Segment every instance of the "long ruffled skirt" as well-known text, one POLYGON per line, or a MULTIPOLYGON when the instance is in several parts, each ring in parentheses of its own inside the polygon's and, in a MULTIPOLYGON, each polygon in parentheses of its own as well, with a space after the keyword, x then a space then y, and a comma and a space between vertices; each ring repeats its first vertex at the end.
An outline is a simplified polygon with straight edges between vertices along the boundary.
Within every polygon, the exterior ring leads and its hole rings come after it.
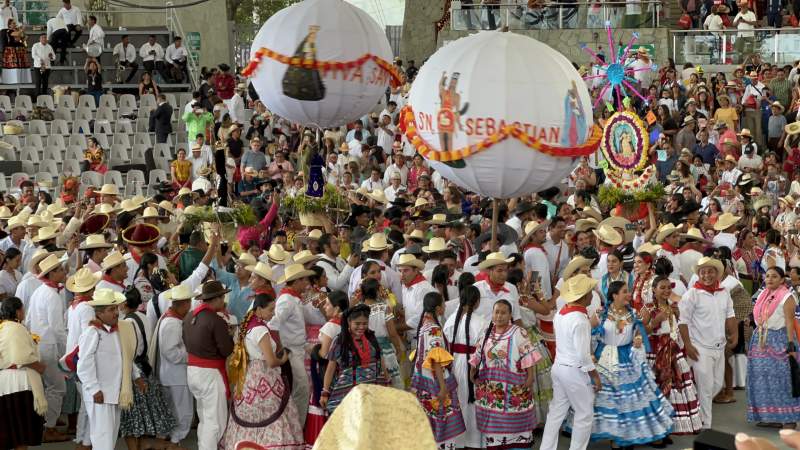
POLYGON ((786 330, 783 328, 778 330, 768 330, 763 348, 759 343, 760 332, 754 332, 751 339, 747 361, 747 398, 748 402, 747 415, 748 422, 791 423, 800 421, 800 398, 792 398, 791 378, 788 357, 786 352, 787 342, 786 330))
POLYGON ((681 347, 667 334, 649 336, 652 352, 648 354, 648 360, 652 366, 656 381, 663 394, 668 398, 674 410, 674 421, 673 434, 693 434, 699 432, 703 426, 699 413, 699 403, 693 374, 681 347))
POLYGON ((535 375, 533 387, 533 393, 534 405, 536 416, 538 422, 534 427, 544 427, 544 421, 547 416, 549 403, 553 396, 552 381, 550 374, 552 366, 552 357, 548 347, 539 332, 535 327, 527 328, 529 338, 535 349, 543 357, 534 365, 535 375))
POLYGON ((137 388, 133 387, 134 401, 130 409, 121 411, 121 415, 119 437, 167 436, 177 423, 172 414, 172 409, 163 396, 163 391, 160 384, 155 376, 146 377, 147 390, 143 393, 137 388))

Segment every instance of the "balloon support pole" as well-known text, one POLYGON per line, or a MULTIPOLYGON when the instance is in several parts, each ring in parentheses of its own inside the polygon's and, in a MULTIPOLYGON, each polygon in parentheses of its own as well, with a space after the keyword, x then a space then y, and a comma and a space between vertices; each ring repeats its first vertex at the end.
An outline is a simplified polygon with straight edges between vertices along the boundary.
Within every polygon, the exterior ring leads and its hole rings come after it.
POLYGON ((497 238, 497 225, 499 213, 498 208, 497 199, 493 197, 492 202, 492 210, 491 233, 491 240, 490 244, 491 252, 497 252, 498 247, 497 238))

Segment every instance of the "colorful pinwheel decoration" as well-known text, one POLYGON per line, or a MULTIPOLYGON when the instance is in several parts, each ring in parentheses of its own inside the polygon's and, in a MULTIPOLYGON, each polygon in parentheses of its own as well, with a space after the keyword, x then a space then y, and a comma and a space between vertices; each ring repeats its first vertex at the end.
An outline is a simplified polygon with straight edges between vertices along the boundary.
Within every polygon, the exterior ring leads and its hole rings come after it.
POLYGON ((657 67, 654 63, 646 67, 636 68, 632 67, 634 59, 628 60, 628 54, 640 35, 635 31, 620 57, 615 50, 610 22, 606 21, 605 25, 610 53, 607 62, 585 44, 581 44, 581 48, 589 54, 596 63, 592 66, 595 70, 583 77, 584 80, 602 79, 598 86, 600 91, 593 105, 595 109, 609 91, 616 92, 618 111, 623 109, 622 100, 632 94, 647 102, 646 98, 640 93, 632 83, 637 83, 632 74, 642 71, 656 71, 657 67))

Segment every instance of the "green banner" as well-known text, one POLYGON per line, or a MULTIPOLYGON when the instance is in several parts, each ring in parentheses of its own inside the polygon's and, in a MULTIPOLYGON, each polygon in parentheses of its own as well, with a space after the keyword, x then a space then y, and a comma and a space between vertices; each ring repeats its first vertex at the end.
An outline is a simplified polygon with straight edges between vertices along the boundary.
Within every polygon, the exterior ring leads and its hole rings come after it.
POLYGON ((191 54, 195 61, 199 62, 200 58, 201 42, 201 34, 198 32, 187 32, 184 38, 185 44, 189 53, 191 54))

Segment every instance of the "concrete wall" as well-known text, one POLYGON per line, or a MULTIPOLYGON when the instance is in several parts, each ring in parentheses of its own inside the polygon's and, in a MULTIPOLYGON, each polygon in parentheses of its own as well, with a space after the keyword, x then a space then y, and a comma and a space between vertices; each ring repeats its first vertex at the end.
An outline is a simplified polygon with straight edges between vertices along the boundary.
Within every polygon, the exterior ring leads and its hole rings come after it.
MULTIPOLYGON (((201 36, 200 66, 213 66, 223 62, 228 62, 232 61, 229 26, 226 17, 225 0, 211 0, 202 4, 177 10, 177 15, 185 33, 192 32, 200 32, 201 36)), ((110 15, 113 28, 124 27, 149 27, 166 26, 166 12, 162 10, 154 10, 148 13, 122 13, 110 15)), ((165 6, 165 0, 138 0, 134 3, 144 6, 165 6)), ((62 0, 50 0, 50 9, 56 11, 62 7, 62 0)), ((85 0, 73 0, 73 4, 78 6, 83 11, 87 10, 85 0)), ((109 29, 109 25, 103 17, 99 17, 100 25, 109 29)), ((162 46, 166 47, 169 43, 161 42, 162 46)), ((180 0, 175 3, 184 2, 180 0)))

